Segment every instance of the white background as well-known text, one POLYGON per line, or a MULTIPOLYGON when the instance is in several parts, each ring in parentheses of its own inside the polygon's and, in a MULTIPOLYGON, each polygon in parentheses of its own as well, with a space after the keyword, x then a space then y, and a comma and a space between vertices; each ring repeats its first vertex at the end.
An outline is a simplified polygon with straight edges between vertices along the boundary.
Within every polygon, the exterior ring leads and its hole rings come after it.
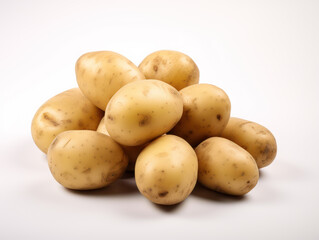
POLYGON ((140 0, 128 1, 10 1, 0 0, 0 105, 1 109, 0 126, 1 130, 0 147, 0 239, 299 239, 319 239, 319 192, 318 159, 319 113, 319 0, 281 1, 276 0, 264 1, 206 1, 202 0, 186 1, 146 1, 140 0), (85 52, 97 50, 112 50, 125 56, 138 65, 147 54, 160 49, 169 49, 182 51, 194 59, 200 70, 200 81, 217 85, 226 91, 232 102, 232 115, 258 122, 271 130, 277 139, 278 155, 273 164, 262 170, 259 184, 244 198, 235 198, 215 193, 198 186, 187 200, 177 206, 169 207, 156 206, 143 197, 135 187, 133 178, 125 178, 102 190, 87 192, 74 192, 65 189, 55 182, 49 171, 45 157, 36 147, 31 139, 30 126, 33 115, 43 102, 60 92, 76 86, 74 67, 76 59, 85 52))

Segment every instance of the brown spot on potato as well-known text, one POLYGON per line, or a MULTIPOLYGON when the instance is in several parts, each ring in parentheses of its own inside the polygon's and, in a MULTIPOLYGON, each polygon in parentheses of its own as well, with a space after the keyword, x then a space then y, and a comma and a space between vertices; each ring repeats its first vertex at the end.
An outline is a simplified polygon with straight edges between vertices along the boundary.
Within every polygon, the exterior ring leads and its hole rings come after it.
POLYGON ((90 173, 91 169, 92 168, 88 168, 83 171, 81 172, 85 174, 86 174, 90 173))
POLYGON ((109 120, 113 121, 114 119, 112 115, 108 114, 107 117, 109 120))
POLYGON ((139 115, 141 119, 139 121, 139 126, 141 127, 147 125, 151 122, 151 116, 143 114, 137 114, 139 115))
POLYGON ((261 154, 266 155, 270 152, 270 148, 268 143, 264 149, 260 151, 261 154))
POLYGON ((43 118, 48 121, 54 126, 58 126, 59 124, 54 118, 53 120, 53 116, 51 116, 48 112, 44 112, 46 113, 43 113, 43 118))
POLYGON ((156 73, 158 70, 158 66, 157 65, 153 65, 153 69, 156 73))
POLYGON ((168 193, 168 191, 164 191, 162 192, 161 192, 157 195, 160 197, 165 197, 168 193))
POLYGON ((220 114, 217 114, 216 117, 218 120, 219 121, 221 121, 222 117, 220 114))

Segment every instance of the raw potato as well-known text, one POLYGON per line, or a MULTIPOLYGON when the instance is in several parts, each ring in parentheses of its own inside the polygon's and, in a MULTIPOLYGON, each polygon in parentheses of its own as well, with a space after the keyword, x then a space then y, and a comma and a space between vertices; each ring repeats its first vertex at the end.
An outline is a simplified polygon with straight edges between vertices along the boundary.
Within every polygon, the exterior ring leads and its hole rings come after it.
POLYGON ((165 82, 173 86, 178 90, 190 85, 195 84, 199 82, 199 70, 197 66, 193 60, 188 56, 180 52, 174 51, 162 50, 153 53, 149 55, 140 63, 139 68, 144 75, 145 75, 146 79, 157 79, 165 82))
POLYGON ((256 123, 242 119, 232 117, 229 121, 221 136, 230 140, 236 143, 249 152, 253 156, 256 161, 258 168, 262 168, 267 166, 272 163, 275 158, 277 151, 277 146, 276 141, 272 133, 266 128, 256 123))
POLYGON ((181 202, 187 198, 194 188, 197 180, 198 167, 198 163, 196 155, 193 149, 185 140, 173 135, 166 135, 158 138, 149 144, 140 154, 137 160, 135 168, 135 176, 137 187, 142 194, 151 201, 158 204, 169 205, 175 204, 181 202))
MULTIPOLYGON (((134 171, 135 165, 136 160, 138 156, 143 149, 146 145, 147 144, 142 144, 144 145, 136 146, 129 146, 121 145, 122 148, 126 154, 128 158, 128 165, 127 170, 130 171, 134 171)), ((104 117, 103 117, 96 131, 107 135, 110 136, 108 132, 107 131, 104 121, 104 117)))
POLYGON ((174 127, 170 133, 181 137, 190 143, 195 148, 199 143, 208 138, 214 136, 218 136, 226 126, 230 116, 231 104, 227 94, 221 89, 213 85, 207 84, 197 84, 185 88, 180 91, 180 93, 183 99, 184 108, 183 116, 176 126, 174 127))
POLYGON ((32 121, 31 130, 32 136, 35 143, 42 152, 47 153, 48 147, 56 136, 63 131, 72 130, 82 130, 80 129, 96 130, 97 127, 104 113, 90 102, 81 92, 79 88, 74 88, 61 93, 51 98, 40 107, 36 113, 32 121))
POLYGON ((104 111, 111 97, 123 86, 133 81, 145 79, 144 75, 139 70, 133 63, 123 56, 114 52, 108 51, 100 51, 98 52, 90 52, 83 55, 78 59, 75 66, 77 82, 84 95, 95 105, 104 111))
POLYGON ((123 87, 113 96, 108 105, 105 112, 105 122, 106 128, 112 138, 120 144, 128 146, 136 146, 141 145, 171 130, 180 119, 183 111, 183 101, 178 91, 170 85, 158 80, 150 80, 146 81, 135 81, 123 87))
POLYGON ((120 146, 108 136, 95 131, 85 130, 65 131, 57 136, 50 146, 47 157, 50 170, 53 176, 60 184, 69 189, 84 190, 95 189, 107 186, 123 175, 128 163, 127 157, 120 146))
POLYGON ((198 159, 199 166, 198 181, 205 186, 216 191, 232 195, 243 195, 247 193, 255 187, 259 178, 259 173, 257 165, 253 157, 245 150, 236 144, 227 139, 218 137, 212 137, 203 142, 195 149, 198 159))

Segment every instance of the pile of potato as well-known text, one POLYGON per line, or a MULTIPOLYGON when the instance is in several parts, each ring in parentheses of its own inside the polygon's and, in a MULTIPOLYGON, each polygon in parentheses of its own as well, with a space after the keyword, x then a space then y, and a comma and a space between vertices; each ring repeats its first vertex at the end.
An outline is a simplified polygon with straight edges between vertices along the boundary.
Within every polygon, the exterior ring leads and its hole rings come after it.
POLYGON ((60 184, 69 189, 84 190, 102 188, 119 179, 125 171, 134 171, 137 188, 147 198, 154 203, 168 205, 179 203, 189 196, 198 181, 209 189, 231 195, 244 195, 256 186, 259 176, 259 168, 266 167, 275 159, 277 149, 276 141, 271 132, 259 124, 238 118, 230 117, 231 105, 229 98, 223 90, 211 84, 199 84, 199 71, 197 65, 188 55, 175 51, 157 51, 146 57, 138 67, 121 55, 108 51, 84 53, 76 62, 76 77, 79 88, 70 89, 51 98, 39 108, 33 119, 31 129, 34 142, 47 156, 49 167, 53 176, 60 184))

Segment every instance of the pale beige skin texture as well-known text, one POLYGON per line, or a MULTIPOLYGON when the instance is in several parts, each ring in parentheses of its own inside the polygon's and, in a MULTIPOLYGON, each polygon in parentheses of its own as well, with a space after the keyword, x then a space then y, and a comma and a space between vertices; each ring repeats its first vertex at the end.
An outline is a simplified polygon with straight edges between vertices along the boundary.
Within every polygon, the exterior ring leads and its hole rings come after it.
POLYGON ((277 150, 277 146, 276 141, 272 133, 266 128, 254 122, 238 118, 231 117, 226 127, 222 132, 221 136, 230 140, 234 142, 239 145, 246 150, 253 156, 256 161, 258 168, 262 168, 267 166, 272 163, 276 156, 277 150))
POLYGON ((136 146, 141 145, 171 130, 180 119, 183 111, 183 101, 178 91, 170 85, 158 80, 150 80, 146 81, 136 81, 123 87, 113 96, 108 105, 105 112, 105 122, 106 128, 112 138, 120 144, 128 146, 136 146))
MULTIPOLYGON (((146 145, 147 144, 144 144, 140 146, 129 146, 121 145, 122 148, 126 154, 128 158, 129 163, 128 164, 127 170, 130 171, 134 171, 135 165, 136 160, 138 156, 143 149, 146 145)), ((110 136, 108 132, 107 131, 104 121, 104 119, 103 117, 96 131, 107 135, 110 136)))
POLYGON ((138 157, 135 168, 135 177, 137 186, 140 192, 147 198, 154 203, 165 205, 173 205, 181 202, 187 198, 194 188, 197 180, 198 167, 198 163, 196 155, 192 147, 183 139, 173 135, 166 135, 158 138, 145 147, 138 157))
POLYGON ((90 52, 83 55, 78 59, 75 66, 77 82, 84 95, 95 105, 104 111, 111 97, 123 86, 133 81, 146 79, 144 76, 133 63, 123 56, 114 52, 108 51, 100 51, 98 52, 90 52))
POLYGON ((61 93, 53 97, 43 104, 37 111, 32 121, 31 127, 31 131, 33 139, 38 148, 46 154, 49 146, 55 137, 61 132, 69 130, 81 130, 85 129, 90 130, 96 130, 97 127, 103 116, 104 112, 91 103, 82 93, 79 88, 74 88, 61 93))
POLYGON ((104 134, 88 130, 72 130, 61 133, 57 136, 50 146, 48 152, 47 157, 50 170, 55 180, 65 187, 70 189, 81 190, 98 189, 106 186, 122 176, 127 166, 128 162, 126 155, 120 146, 108 136, 104 134))
POLYGON ((252 190, 257 184, 259 177, 259 173, 257 165, 253 157, 245 150, 228 139, 217 137, 212 137, 199 144, 195 150, 198 158, 199 168, 198 177, 198 181, 205 186, 215 191, 227 194, 240 196, 245 194, 252 190))
POLYGON ((170 133, 181 137, 190 143, 195 148, 199 143, 208 138, 214 136, 218 136, 226 126, 230 116, 231 108, 231 103, 226 93, 221 89, 213 85, 207 84, 197 84, 185 88, 180 91, 183 101, 184 108, 182 118, 172 130, 170 133))
POLYGON ((141 72, 145 75, 146 79, 157 79, 165 82, 173 86, 178 90, 190 85, 195 84, 199 82, 199 70, 197 66, 193 60, 188 56, 180 52, 167 50, 162 50, 153 53, 149 55, 140 63, 139 68, 141 72))

